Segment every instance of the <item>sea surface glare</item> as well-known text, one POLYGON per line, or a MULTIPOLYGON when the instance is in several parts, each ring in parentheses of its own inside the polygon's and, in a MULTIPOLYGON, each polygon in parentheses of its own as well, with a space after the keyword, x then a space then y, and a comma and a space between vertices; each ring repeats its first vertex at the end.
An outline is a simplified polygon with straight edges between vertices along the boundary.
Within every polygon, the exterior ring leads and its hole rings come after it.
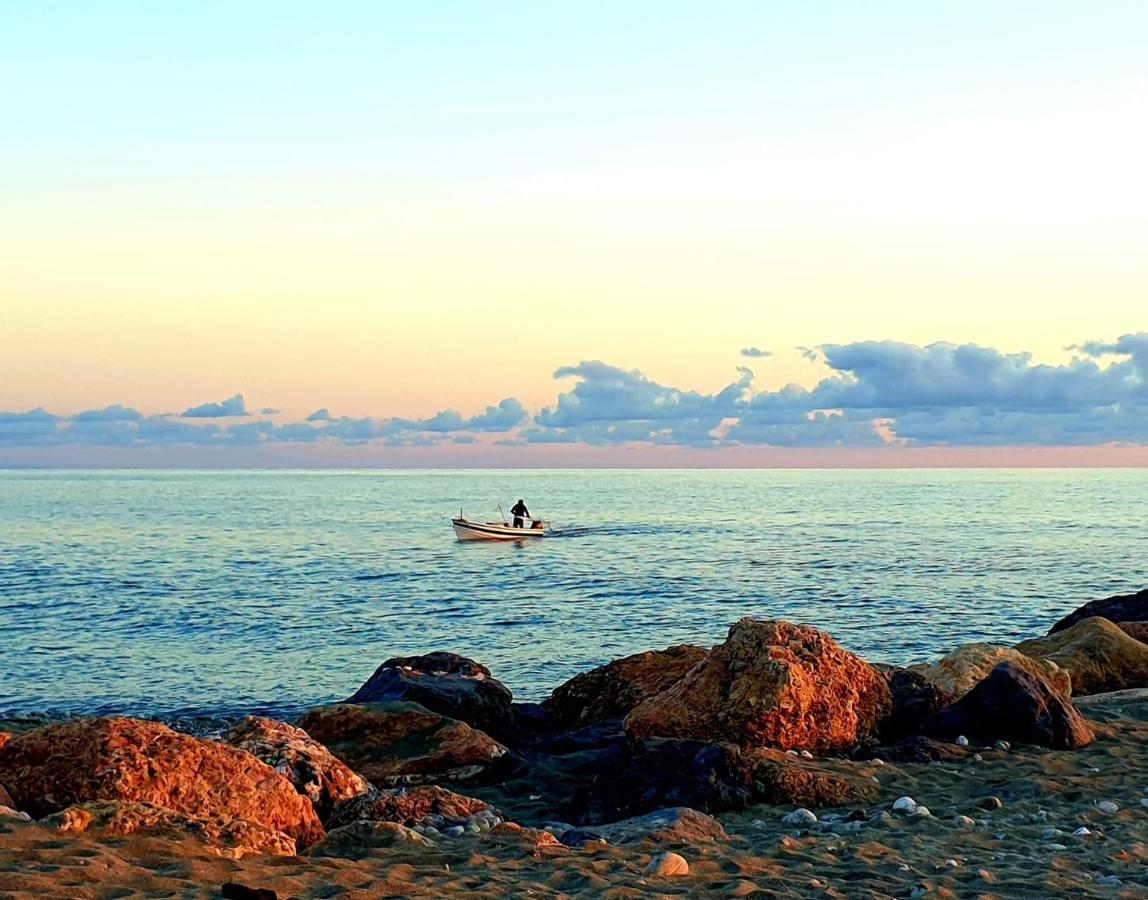
POLYGON ((537 699, 577 672, 629 653, 685 642, 713 645, 738 617, 781 618, 817 626, 871 661, 910 663, 973 640, 1010 641, 1043 634, 1054 620, 1086 601, 1146 586, 1148 470, 529 471, 212 472, 0 471, 0 712, 121 713, 162 716, 260 711, 285 714, 350 695, 386 657, 442 649, 484 662, 521 699, 537 699), (461 508, 478 520, 520 498, 557 528, 555 537, 520 543, 457 543, 448 519, 461 508))

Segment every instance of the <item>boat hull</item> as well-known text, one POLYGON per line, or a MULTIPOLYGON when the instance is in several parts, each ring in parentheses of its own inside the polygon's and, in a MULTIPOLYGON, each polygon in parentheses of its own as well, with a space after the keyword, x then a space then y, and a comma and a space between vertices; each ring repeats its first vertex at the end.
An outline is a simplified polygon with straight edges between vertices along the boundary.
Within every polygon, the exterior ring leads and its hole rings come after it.
POLYGON ((520 540, 540 538, 546 535, 544 528, 516 527, 499 523, 480 523, 458 518, 453 518, 452 523, 458 541, 493 541, 520 540))

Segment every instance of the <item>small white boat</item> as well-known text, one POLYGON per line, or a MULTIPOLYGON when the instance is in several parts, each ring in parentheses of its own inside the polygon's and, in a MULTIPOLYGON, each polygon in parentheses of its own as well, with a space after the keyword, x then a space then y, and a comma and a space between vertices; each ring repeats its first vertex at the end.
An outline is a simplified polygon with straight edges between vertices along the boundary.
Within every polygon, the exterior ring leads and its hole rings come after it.
POLYGON ((458 541, 497 540, 521 540, 545 537, 548 531, 548 525, 544 520, 536 518, 527 518, 520 527, 506 521, 483 523, 467 520, 460 509, 460 515, 451 519, 458 541))

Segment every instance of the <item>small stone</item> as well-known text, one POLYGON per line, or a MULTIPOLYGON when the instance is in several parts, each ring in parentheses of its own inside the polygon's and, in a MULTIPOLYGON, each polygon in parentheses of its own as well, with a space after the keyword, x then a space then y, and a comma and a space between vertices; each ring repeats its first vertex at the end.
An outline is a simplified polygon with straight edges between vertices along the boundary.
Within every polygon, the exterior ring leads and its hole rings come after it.
POLYGON ((910 814, 911 817, 916 818, 930 818, 932 815, 930 810, 925 805, 918 805, 910 814))
POLYGON ((786 755, 797 757, 798 756, 798 752, 796 750, 790 749, 785 751, 786 755))
POLYGON ((979 762, 983 761, 983 756, 979 753, 975 753, 973 756, 974 761, 979 762))
POLYGON ((967 737, 963 735, 959 735, 956 739, 955 743, 960 746, 969 746, 969 741, 967 737))
POLYGON ((1067 846, 1061 843, 1052 842, 1054 843, 1049 843, 1045 846, 1051 850, 1057 851, 1068 850, 1067 846))
POLYGON ((1087 827, 1082 826, 1073 831, 1073 836, 1081 837, 1090 835, 1093 833, 1087 827))
POLYGON ((1004 833, 996 833, 993 837, 997 840, 1005 840, 1008 836, 1004 833))
POLYGON ((1009 742, 1004 740, 998 740, 993 745, 994 749, 1007 752, 1012 748, 1009 742))
POLYGON ((895 820, 893 816, 887 811, 882 811, 869 819, 869 824, 886 826, 891 825, 895 820))
POLYGON ((805 808, 799 808, 786 815, 781 820, 783 824, 803 826, 808 826, 818 823, 818 818, 814 813, 805 808))
POLYGON ((481 834, 483 830, 477 822, 474 822, 469 824, 465 828, 465 832, 473 834, 481 834))
POLYGON ((1124 884, 1118 876, 1112 875, 1107 875, 1096 878, 1095 883, 1100 886, 1120 886, 1124 884))
POLYGON ((819 890, 823 889, 824 885, 820 880, 814 878, 809 881, 809 886, 815 890, 819 890))
POLYGON ((953 820, 955 827, 963 829, 971 829, 975 827, 976 823, 971 817, 963 815, 959 815, 953 820))
POLYGON ((1143 806, 1148 807, 1148 797, 1145 797, 1140 799, 1140 804, 1143 806))
POLYGON ((874 759, 870 761, 872 765, 879 767, 886 767, 886 762, 882 759, 878 758, 874 758, 874 759))
POLYGON ((802 758, 810 760, 814 758, 813 754, 807 750, 801 750, 799 755, 802 758))
POLYGON ((910 814, 916 809, 918 805, 914 799, 908 796, 902 796, 895 801, 892 807, 893 811, 910 814))
POLYGON ((994 875, 989 870, 982 868, 977 871, 977 876, 982 880, 988 882, 993 882, 996 880, 994 875))
POLYGON ((910 898, 917 898, 922 897, 929 893, 929 888, 924 885, 918 885, 913 888, 910 894, 910 898))
POLYGON ((778 842, 779 846, 786 849, 792 849, 797 846, 797 842, 788 836, 783 835, 778 842))
POLYGON ((458 837, 465 833, 465 828, 459 824, 454 826, 447 827, 442 830, 443 834, 449 837, 458 837))
POLYGON ((1050 840, 1056 837, 1060 837, 1065 833, 1061 830, 1053 827, 1049 827, 1042 830, 1041 837, 1046 840, 1050 840))
POLYGON ((1111 800, 1102 800, 1097 805, 1097 809, 1102 812, 1108 814, 1113 814, 1119 811, 1120 807, 1117 803, 1111 800))
POLYGON ((955 868, 960 866, 957 860, 950 858, 945 860, 944 864, 946 867, 955 868))
POLYGON ((654 857, 644 869, 644 875, 651 876, 667 877, 674 876, 684 876, 689 874, 689 864, 685 858, 675 852, 663 852, 654 857))
POLYGON ((768 828, 767 823, 760 819, 754 819, 750 824, 750 828, 757 830, 762 830, 768 828))
POLYGON ((1003 808, 1003 802, 998 796, 989 796, 978 801, 977 806, 982 809, 987 810, 993 810, 1003 808))

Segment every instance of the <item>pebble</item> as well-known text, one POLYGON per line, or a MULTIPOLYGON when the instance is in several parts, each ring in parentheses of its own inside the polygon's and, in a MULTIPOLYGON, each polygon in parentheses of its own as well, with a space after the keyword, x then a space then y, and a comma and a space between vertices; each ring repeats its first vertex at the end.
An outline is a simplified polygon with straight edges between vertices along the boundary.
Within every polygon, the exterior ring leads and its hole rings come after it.
POLYGON ((1096 884, 1102 886, 1121 886, 1123 883, 1119 877, 1114 875, 1099 876, 1095 881, 1096 884))
POLYGON ((807 750, 801 750, 799 755, 802 758, 810 760, 814 758, 813 754, 807 750))
POLYGON ((916 809, 918 805, 914 799, 908 796, 902 796, 895 801, 892 807, 894 812, 912 813, 916 809))
POLYGON ((1009 742, 1004 740, 998 740, 993 745, 994 749, 1001 751, 1008 751, 1012 748, 1009 742))
POLYGON ((953 820, 955 827, 965 829, 970 829, 975 827, 976 823, 972 818, 964 815, 959 815, 953 820))
POLYGON ((1148 807, 1148 797, 1145 797, 1140 799, 1140 804, 1143 806, 1148 807))
POLYGON ((479 834, 483 833, 483 828, 476 822, 472 822, 465 827, 465 832, 473 834, 479 834))
POLYGON ((950 858, 951 859, 946 859, 944 864, 946 867, 955 868, 959 867, 958 860, 950 858))
POLYGON ((644 874, 654 876, 684 876, 689 874, 689 864, 685 858, 675 852, 663 852, 654 857, 644 869, 644 874))
POLYGON ((916 898, 924 896, 929 892, 929 888, 924 885, 920 885, 913 888, 910 894, 910 898, 916 898))
POLYGON ((969 741, 967 737, 963 735, 959 735, 956 739, 955 743, 960 746, 969 746, 969 741))
POLYGON ((978 762, 983 761, 983 756, 979 753, 975 753, 973 756, 974 761, 978 762))
POLYGON ((450 837, 456 837, 460 836, 465 832, 465 828, 460 825, 454 825, 441 830, 443 834, 450 837))
POLYGON ((1118 804, 1111 800, 1102 800, 1097 805, 1097 809, 1103 813, 1112 814, 1118 812, 1120 808, 1118 804))
POLYGON ((1051 850, 1059 851, 1068 849, 1067 846, 1061 843, 1054 843, 1049 843, 1045 846, 1051 850))
POLYGON ((1065 833, 1057 828, 1049 827, 1042 830, 1041 837, 1047 840, 1061 836, 1065 833))
POLYGON ((915 818, 930 818, 932 815, 930 810, 925 805, 919 805, 909 814, 915 818))
POLYGON ((750 824, 750 828, 757 830, 762 830, 768 828, 767 823, 760 819, 754 819, 750 824))
POLYGON ((977 802, 977 804, 981 809, 990 810, 999 809, 1003 807, 1003 802, 998 796, 988 796, 977 802))
POLYGON ((804 808, 799 808, 787 814, 781 820, 784 824, 804 826, 812 825, 818 822, 817 816, 809 810, 804 808))
POLYGON ((869 819, 869 824, 880 825, 891 825, 894 821, 894 817, 887 811, 882 811, 869 819))
POLYGON ((886 762, 882 759, 878 758, 874 758, 871 762, 872 765, 879 767, 886 767, 886 762))
POLYGON ((995 877, 989 870, 982 868, 977 871, 977 875, 982 881, 991 882, 995 881, 995 877))
POLYGON ((1082 826, 1073 831, 1073 836, 1081 837, 1090 835, 1093 833, 1086 827, 1082 826))
POLYGON ((799 753, 795 750, 791 749, 785 751, 786 755, 797 757, 799 753))

